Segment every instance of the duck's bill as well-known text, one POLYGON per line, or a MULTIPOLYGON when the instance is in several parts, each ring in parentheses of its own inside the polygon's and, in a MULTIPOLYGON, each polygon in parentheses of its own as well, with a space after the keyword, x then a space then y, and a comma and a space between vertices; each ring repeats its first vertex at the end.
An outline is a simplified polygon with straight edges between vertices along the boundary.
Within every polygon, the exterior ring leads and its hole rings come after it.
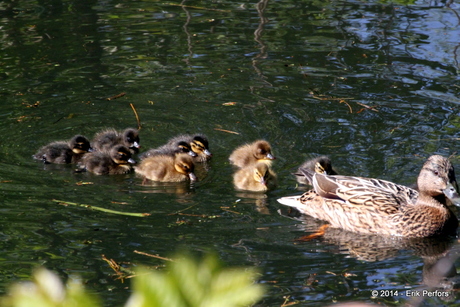
POLYGON ((139 143, 135 141, 131 147, 134 148, 140 148, 141 147, 139 143))
POLYGON ((196 153, 191 150, 187 152, 189 153, 188 154, 193 157, 196 157, 198 155, 196 153))
POLYGON ((207 149, 204 150, 205 155, 210 156, 212 156, 212 153, 207 149))
POLYGON ((269 154, 266 155, 266 158, 272 160, 276 159, 276 157, 269 153, 269 154))
POLYGON ((136 164, 136 161, 134 159, 130 158, 128 161, 128 163, 132 164, 136 164))
POLYGON ((447 187, 443 191, 445 195, 454 205, 459 206, 460 206, 460 196, 459 194, 452 183, 449 183, 447 187))
POLYGON ((197 178, 195 174, 194 173, 190 173, 189 176, 190 181, 193 182, 197 181, 197 178))

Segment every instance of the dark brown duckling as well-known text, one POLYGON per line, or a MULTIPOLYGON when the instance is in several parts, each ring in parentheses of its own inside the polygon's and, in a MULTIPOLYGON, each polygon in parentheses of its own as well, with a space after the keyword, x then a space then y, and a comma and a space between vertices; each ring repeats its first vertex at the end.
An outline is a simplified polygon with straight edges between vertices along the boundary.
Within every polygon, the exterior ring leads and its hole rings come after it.
POLYGON ((307 185, 311 184, 301 170, 306 169, 313 171, 320 174, 333 175, 339 174, 333 169, 331 161, 329 157, 325 156, 320 156, 313 159, 308 160, 300 166, 295 174, 297 182, 307 185))
POLYGON ((276 175, 270 167, 270 166, 263 162, 257 162, 256 164, 247 166, 236 171, 233 177, 235 187, 240 190, 243 190, 259 192, 264 192, 275 187, 277 182, 277 178, 276 175))
POLYGON ((187 134, 183 134, 175 137, 169 140, 166 144, 173 145, 183 141, 190 144, 191 150, 198 155, 192 160, 195 162, 205 162, 212 158, 212 154, 209 149, 209 144, 208 140, 206 136, 202 134, 197 134, 193 135, 187 134))
POLYGON ((139 157, 142 160, 148 157, 159 155, 164 155, 175 156, 176 154, 183 153, 189 154, 191 157, 195 157, 198 155, 193 151, 192 150, 190 144, 184 141, 180 141, 173 144, 166 144, 157 148, 151 149, 141 154, 139 157))
POLYGON ((194 166, 192 157, 189 154, 181 153, 174 156, 166 155, 157 155, 146 158, 137 166, 135 168, 136 173, 150 180, 162 182, 171 182, 196 181, 196 177, 194 173, 194 166))
POLYGON ((112 128, 110 128, 97 133, 92 141, 93 147, 96 151, 110 151, 110 149, 116 145, 123 145, 129 148, 132 153, 138 153, 140 145, 139 135, 138 130, 133 128, 126 128, 123 132, 119 132, 112 128))
POLYGON ((80 164, 81 168, 98 175, 108 174, 109 175, 125 174, 130 172, 132 169, 131 163, 132 164, 136 163, 131 157, 131 152, 126 146, 122 145, 115 145, 108 153, 107 151, 101 152, 95 152, 85 155, 80 164))
POLYGON ((258 162, 263 162, 271 166, 272 160, 276 159, 273 155, 271 151, 271 146, 267 141, 263 140, 257 140, 255 142, 243 145, 235 149, 229 157, 230 163, 240 168, 243 168, 247 166, 252 165, 258 162))
POLYGON ((85 137, 81 135, 76 135, 69 141, 59 141, 53 142, 39 149, 37 153, 33 157, 38 160, 41 160, 45 163, 68 164, 73 163, 77 163, 83 156, 85 154, 92 151, 89 140, 85 137))

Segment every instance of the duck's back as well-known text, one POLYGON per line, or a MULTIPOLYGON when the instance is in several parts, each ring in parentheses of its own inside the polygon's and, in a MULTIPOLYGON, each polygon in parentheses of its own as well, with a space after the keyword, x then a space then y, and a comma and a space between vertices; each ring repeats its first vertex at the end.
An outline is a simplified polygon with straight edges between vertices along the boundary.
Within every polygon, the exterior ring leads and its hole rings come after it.
POLYGON ((72 151, 67 142, 62 141, 58 141, 49 144, 41 148, 33 157, 38 160, 42 160, 47 163, 65 164, 72 163, 72 159, 74 155, 73 151, 72 151))
POLYGON ((108 151, 114 146, 118 144, 121 144, 123 140, 119 133, 115 130, 113 129, 109 129, 100 132, 96 134, 93 140, 92 144, 95 150, 98 151, 108 151))

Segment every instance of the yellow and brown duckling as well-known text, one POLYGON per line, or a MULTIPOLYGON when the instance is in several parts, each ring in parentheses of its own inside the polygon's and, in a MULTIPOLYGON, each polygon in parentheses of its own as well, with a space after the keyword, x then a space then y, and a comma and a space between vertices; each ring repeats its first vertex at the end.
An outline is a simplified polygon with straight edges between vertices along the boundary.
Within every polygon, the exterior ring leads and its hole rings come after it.
POLYGON ((193 158, 189 155, 184 153, 180 153, 174 156, 168 155, 159 155, 148 157, 141 161, 139 165, 135 167, 135 172, 140 175, 152 181, 165 182, 171 182, 196 181, 197 179, 194 173, 194 167, 193 158))
POLYGON ((85 137, 81 135, 76 135, 69 141, 59 141, 53 142, 39 149, 37 153, 33 157, 38 160, 41 160, 45 163, 67 164, 72 163, 77 163, 83 156, 85 154, 92 151, 89 140, 85 137))
POLYGON ((317 173, 329 175, 337 175, 338 173, 333 169, 331 161, 329 157, 325 156, 320 156, 313 159, 308 160, 300 166, 295 174, 297 182, 307 185, 311 184, 304 175, 301 170, 304 169, 308 169, 317 173))
POLYGON ((183 153, 189 154, 192 157, 197 157, 197 154, 193 151, 192 150, 190 144, 184 141, 179 141, 173 144, 166 144, 157 148, 151 149, 141 154, 139 157, 142 160, 148 157, 160 155, 164 155, 175 156, 176 154, 183 153))
POLYGON ((258 140, 252 143, 243 145, 235 149, 229 157, 230 163, 240 168, 243 168, 247 166, 252 165, 258 162, 263 162, 270 165, 275 158, 271 151, 271 146, 267 141, 263 140, 258 140))
POLYGON ((209 144, 208 140, 206 136, 202 134, 197 134, 193 135, 189 134, 183 134, 175 137, 171 139, 167 142, 167 145, 176 146, 178 143, 183 142, 190 144, 191 150, 198 155, 192 159, 195 162, 205 162, 212 158, 212 154, 209 149, 209 144))
POLYGON ((88 171, 93 173, 97 175, 112 175, 125 174, 131 172, 133 167, 130 165, 136 163, 131 157, 131 152, 126 146, 122 145, 116 145, 109 150, 111 151, 103 151, 93 152, 86 155, 79 164, 80 168, 88 171))
POLYGON ((268 190, 272 189, 276 186, 277 182, 277 176, 270 167, 270 166, 263 162, 257 162, 256 164, 250 165, 240 169, 235 172, 233 177, 234 185, 237 189, 258 192, 264 192, 268 190))
POLYGON ((455 182, 453 168, 449 160, 439 155, 433 155, 427 159, 420 172, 417 181, 419 191, 384 180, 347 176, 321 174, 307 169, 301 170, 312 184, 314 189, 299 196, 284 197, 277 200, 282 204, 297 208, 300 212, 322 220, 328 221, 332 227, 344 229, 348 231, 407 237, 427 237, 448 234, 455 234, 458 224, 458 219, 448 207, 449 199, 459 197, 451 182, 455 182))
POLYGON ((94 136, 92 143, 93 147, 96 151, 110 151, 110 149, 116 145, 123 145, 129 148, 132 153, 136 153, 139 151, 140 143, 138 130, 133 128, 128 128, 121 132, 116 131, 115 129, 110 128, 99 132, 94 136))

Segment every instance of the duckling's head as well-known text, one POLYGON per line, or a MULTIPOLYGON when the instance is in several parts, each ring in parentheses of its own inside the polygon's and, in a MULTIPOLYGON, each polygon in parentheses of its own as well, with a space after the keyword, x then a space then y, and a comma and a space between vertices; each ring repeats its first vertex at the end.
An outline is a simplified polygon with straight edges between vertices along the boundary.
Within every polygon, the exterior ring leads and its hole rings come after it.
POLYGON ((266 186, 270 175, 269 168, 269 166, 265 163, 260 163, 260 162, 256 164, 254 168, 254 172, 253 177, 256 182, 258 182, 263 185, 266 186))
POLYGON ((140 148, 140 142, 138 130, 133 128, 127 128, 123 133, 123 140, 128 147, 132 149, 136 149, 140 148))
POLYGON ((202 155, 206 156, 207 159, 211 157, 213 155, 212 154, 209 150, 209 146, 208 141, 206 137, 202 135, 195 135, 192 140, 190 144, 192 151, 196 153, 198 155, 202 155))
POLYGON ((75 135, 70 141, 69 145, 72 151, 76 154, 83 154, 92 151, 89 140, 85 137, 81 135, 75 135))
POLYGON ((132 164, 137 163, 131 158, 131 154, 130 149, 123 145, 117 145, 112 148, 110 152, 110 155, 113 161, 118 164, 126 164, 130 163, 132 164))
POLYGON ((321 174, 325 174, 329 175, 333 173, 331 162, 330 158, 329 158, 325 156, 322 156, 315 159, 314 170, 315 172, 321 174))
POLYGON ((448 159, 439 155, 434 155, 429 157, 423 166, 418 178, 417 183, 420 192, 435 197, 443 194, 452 199, 452 198, 459 197, 455 189, 458 188, 455 176, 454 168, 448 159))
POLYGON ((193 157, 195 157, 198 155, 192 150, 191 145, 184 141, 181 141, 176 144, 177 147, 174 151, 175 154, 184 153, 188 154, 193 157))
POLYGON ((277 159, 272 155, 271 151, 271 147, 270 144, 266 141, 262 140, 254 142, 254 155, 257 160, 270 160, 277 159))
POLYGON ((196 181, 197 179, 195 174, 194 173, 194 166, 193 161, 190 155, 183 153, 182 153, 175 156, 174 167, 176 171, 189 177, 191 182, 192 181, 196 181))

